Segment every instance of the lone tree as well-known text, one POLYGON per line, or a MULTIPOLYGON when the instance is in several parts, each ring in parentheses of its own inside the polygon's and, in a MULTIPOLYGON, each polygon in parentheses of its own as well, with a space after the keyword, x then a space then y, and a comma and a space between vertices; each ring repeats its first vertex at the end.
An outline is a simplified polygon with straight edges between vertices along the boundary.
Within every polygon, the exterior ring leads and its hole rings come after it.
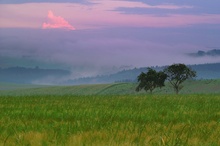
POLYGON ((164 83, 167 77, 167 76, 164 72, 160 71, 161 72, 156 72, 156 71, 150 68, 148 68, 148 72, 147 73, 143 73, 143 72, 139 75, 137 79, 138 79, 139 84, 136 89, 136 91, 139 91, 143 89, 147 92, 149 89, 150 93, 152 93, 154 89, 158 87, 162 88, 164 85, 165 87, 164 83))
POLYGON ((196 72, 191 69, 184 64, 175 64, 171 65, 164 69, 164 73, 167 74, 167 78, 169 82, 170 82, 173 87, 175 92, 176 92, 177 95, 179 92, 183 87, 183 85, 181 85, 185 80, 190 79, 194 77, 196 77, 196 72))

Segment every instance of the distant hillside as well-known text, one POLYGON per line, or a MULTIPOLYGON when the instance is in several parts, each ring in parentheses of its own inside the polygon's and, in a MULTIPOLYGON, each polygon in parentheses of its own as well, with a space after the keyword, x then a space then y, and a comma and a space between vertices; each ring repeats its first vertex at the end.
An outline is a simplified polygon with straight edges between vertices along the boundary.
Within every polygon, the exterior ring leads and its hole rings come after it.
POLYGON ((0 53, 0 68, 6 68, 15 67, 17 66, 22 67, 31 68, 35 66, 40 66, 41 68, 52 69, 57 68, 62 69, 66 70, 64 69, 70 68, 64 64, 60 63, 55 63, 51 61, 44 61, 33 59, 35 57, 31 56, 14 57, 9 57, 3 56, 2 57, 0 53))
POLYGON ((0 82, 4 82, 21 83, 32 83, 33 81, 46 79, 49 78, 59 78, 68 75, 70 75, 70 72, 66 70, 56 69, 41 69, 38 67, 33 68, 17 67, 11 67, 9 68, 0 68, 0 82))
POLYGON ((190 65, 191 68, 197 72, 197 79, 220 79, 220 63, 214 63, 212 64, 206 64, 194 65, 190 65))
MULTIPOLYGON (((145 72, 147 71, 147 67, 143 68, 136 68, 129 70, 124 70, 114 74, 108 75, 99 76, 93 77, 81 78, 73 80, 69 80, 64 84, 88 84, 105 83, 124 82, 135 82, 137 77, 141 72, 145 72)), ((193 65, 189 65, 189 67, 190 67, 197 72, 197 79, 220 79, 220 63, 212 63, 214 64, 209 64, 193 65)), ((154 69, 158 71, 161 70, 163 70, 165 66, 161 66, 163 67, 151 67, 154 69)))
MULTIPOLYGON (((147 71, 147 67, 141 68, 136 68, 128 70, 123 70, 117 73, 108 75, 100 75, 93 77, 89 77, 74 79, 67 79, 71 76, 71 72, 67 70, 57 69, 42 69, 38 67, 33 68, 21 67, 10 67, 8 68, 0 68, 0 82, 7 82, 25 84, 23 83, 30 84, 30 83, 37 84, 62 84, 69 85, 90 84, 97 84, 114 83, 135 82, 137 77, 141 72, 145 72, 147 71)), ((197 79, 220 79, 220 63, 215 63, 213 64, 212 64, 190 65, 191 68, 197 72, 197 79)), ((160 67, 151 67, 157 71, 165 69, 164 68, 164 66, 160 67)))

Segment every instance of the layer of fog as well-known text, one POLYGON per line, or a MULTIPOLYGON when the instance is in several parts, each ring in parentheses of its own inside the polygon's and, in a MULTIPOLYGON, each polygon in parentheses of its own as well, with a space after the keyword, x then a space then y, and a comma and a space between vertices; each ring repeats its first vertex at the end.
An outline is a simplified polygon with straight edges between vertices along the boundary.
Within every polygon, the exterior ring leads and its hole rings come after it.
POLYGON ((220 35, 219 30, 211 34, 209 29, 197 28, 197 29, 193 28, 173 28, 167 29, 159 28, 161 29, 151 28, 114 28, 106 30, 78 30, 72 31, 60 30, 20 29, 0 29, 0 57, 23 58, 25 57, 34 60, 47 63, 48 64, 64 64, 66 68, 72 71, 72 76, 68 78, 75 78, 105 74, 110 74, 122 70, 136 67, 159 66, 175 63, 198 64, 205 63, 220 62, 220 58, 216 57, 214 58, 210 57, 194 58, 185 54, 198 51, 199 50, 209 50, 213 46, 218 46, 220 35), (198 31, 203 30, 202 33, 198 31))

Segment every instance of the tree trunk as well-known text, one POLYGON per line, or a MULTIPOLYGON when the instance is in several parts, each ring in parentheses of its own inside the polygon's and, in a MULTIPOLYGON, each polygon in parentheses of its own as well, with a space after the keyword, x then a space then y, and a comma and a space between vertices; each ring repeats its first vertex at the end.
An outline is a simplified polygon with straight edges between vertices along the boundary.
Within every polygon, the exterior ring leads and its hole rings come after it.
POLYGON ((175 90, 176 94, 179 94, 179 90, 177 89, 175 90))
POLYGON ((179 86, 175 85, 177 86, 174 86, 175 93, 178 94, 179 94, 179 86))

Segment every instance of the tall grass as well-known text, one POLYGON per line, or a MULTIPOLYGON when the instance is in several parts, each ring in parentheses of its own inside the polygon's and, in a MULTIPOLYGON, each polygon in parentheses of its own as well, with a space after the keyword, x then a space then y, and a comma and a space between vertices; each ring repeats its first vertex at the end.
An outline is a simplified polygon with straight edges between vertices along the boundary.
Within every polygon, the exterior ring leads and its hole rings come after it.
POLYGON ((48 95, 24 96, 4 96, 0 97, 0 145, 80 145, 145 145, 211 145, 216 146, 220 145, 220 95, 200 95, 150 95, 146 96, 140 95, 93 95, 89 96, 63 95, 52 96, 48 95))

